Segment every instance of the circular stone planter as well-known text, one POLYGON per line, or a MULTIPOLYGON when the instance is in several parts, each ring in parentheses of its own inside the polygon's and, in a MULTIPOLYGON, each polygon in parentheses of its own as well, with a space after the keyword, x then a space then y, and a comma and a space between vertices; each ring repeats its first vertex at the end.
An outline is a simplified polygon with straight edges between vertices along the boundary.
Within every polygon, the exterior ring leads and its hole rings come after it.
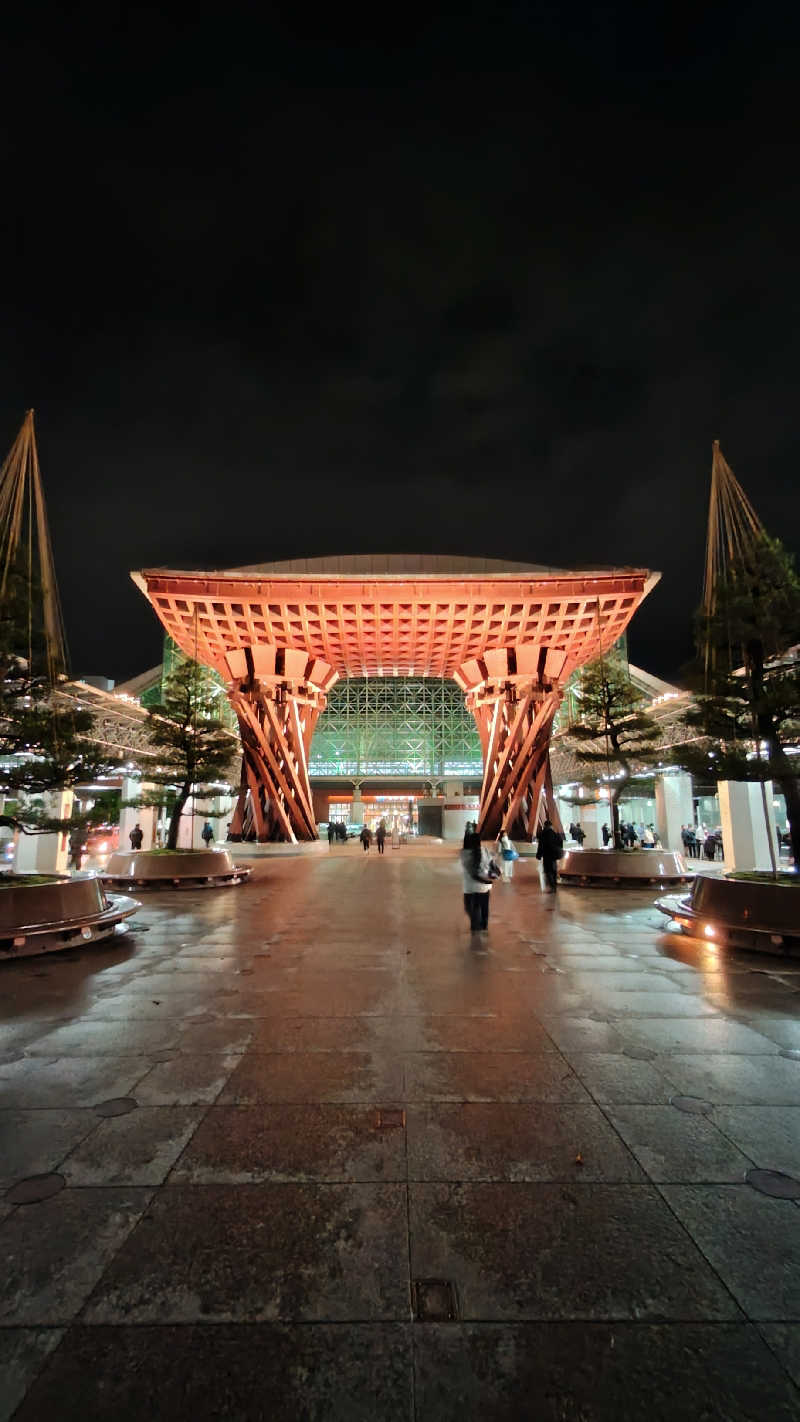
POLYGON ((779 883, 697 875, 688 894, 666 896, 655 901, 657 908, 687 933, 713 942, 779 954, 800 952, 800 888, 779 883))
POLYGON ((102 878, 104 883, 133 889, 148 888, 221 887, 239 884, 249 878, 251 871, 249 867, 235 864, 229 852, 223 849, 203 850, 152 851, 144 850, 118 851, 110 855, 102 878))
POLYGON ((106 894, 99 878, 91 872, 76 876, 31 874, 0 875, 0 960, 74 947, 107 938, 118 931, 127 931, 124 921, 140 908, 138 901, 130 898, 106 894))
POLYGON ((687 869, 682 854, 661 850, 568 849, 558 866, 560 879, 566 884, 617 887, 645 887, 652 885, 680 884, 689 881, 694 877, 687 869))

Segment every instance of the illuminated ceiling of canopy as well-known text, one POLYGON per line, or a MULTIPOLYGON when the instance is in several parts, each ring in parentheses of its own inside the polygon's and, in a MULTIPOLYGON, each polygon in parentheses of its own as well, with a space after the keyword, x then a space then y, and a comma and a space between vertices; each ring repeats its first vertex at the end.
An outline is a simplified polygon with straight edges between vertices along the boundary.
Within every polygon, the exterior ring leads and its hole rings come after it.
POLYGON ((228 655, 261 644, 302 651, 325 662, 340 676, 453 676, 461 665, 504 647, 556 653, 560 677, 611 647, 625 630, 635 610, 659 579, 659 574, 634 568, 570 571, 485 559, 388 555, 299 560, 218 572, 148 570, 131 574, 153 606, 164 627, 184 653, 216 668, 227 681, 231 674, 228 655))

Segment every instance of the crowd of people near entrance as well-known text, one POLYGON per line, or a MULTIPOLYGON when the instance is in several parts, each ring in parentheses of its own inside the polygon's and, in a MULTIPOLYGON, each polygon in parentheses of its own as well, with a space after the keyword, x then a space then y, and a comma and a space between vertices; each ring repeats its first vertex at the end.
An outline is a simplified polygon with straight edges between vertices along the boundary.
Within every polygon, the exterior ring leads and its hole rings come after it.
MULTIPOLYGON (((364 824, 358 835, 358 839, 362 846, 365 853, 369 852, 374 839, 379 855, 384 853, 387 834, 386 823, 382 818, 373 832, 369 825, 364 824)), ((330 821, 327 827, 328 842, 331 847, 335 843, 346 843, 348 838, 346 823, 338 821, 336 822, 330 821)))
POLYGON ((687 857, 711 861, 724 858, 724 849, 721 828, 707 829, 702 823, 696 826, 687 824, 681 827, 681 838, 687 857))

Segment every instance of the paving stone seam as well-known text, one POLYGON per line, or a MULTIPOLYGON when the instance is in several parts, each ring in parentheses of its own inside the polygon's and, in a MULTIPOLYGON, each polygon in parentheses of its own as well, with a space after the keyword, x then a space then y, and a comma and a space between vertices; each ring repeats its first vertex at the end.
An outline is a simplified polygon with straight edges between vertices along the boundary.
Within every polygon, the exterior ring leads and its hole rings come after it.
MULTIPOLYGON (((780 1352, 774 1347, 766 1331, 771 1325, 764 1321, 752 1321, 751 1323, 769 1351, 775 1359, 791 1385, 797 1393, 798 1399, 798 1411, 800 1415, 800 1381, 793 1376, 780 1352)), ((781 1320, 780 1323, 800 1322, 800 1320, 781 1320)))

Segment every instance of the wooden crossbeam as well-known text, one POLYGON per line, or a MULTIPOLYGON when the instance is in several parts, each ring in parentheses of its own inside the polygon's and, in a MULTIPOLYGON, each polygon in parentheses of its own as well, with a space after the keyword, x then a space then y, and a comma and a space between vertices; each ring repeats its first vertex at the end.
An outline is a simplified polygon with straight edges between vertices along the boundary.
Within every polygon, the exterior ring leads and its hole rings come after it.
POLYGON ((546 771, 551 723, 561 698, 561 687, 515 676, 503 682, 483 682, 468 693, 467 699, 481 731, 485 757, 485 767, 478 822, 479 832, 486 837, 521 828, 524 838, 532 838, 536 828, 539 801, 546 771))
POLYGON ((238 719, 242 738, 245 779, 237 808, 237 833, 242 831, 249 794, 259 839, 279 836, 288 841, 317 839, 308 771, 308 756, 315 723, 326 699, 323 691, 304 679, 295 681, 267 673, 259 680, 249 674, 229 687, 229 699, 238 719))

